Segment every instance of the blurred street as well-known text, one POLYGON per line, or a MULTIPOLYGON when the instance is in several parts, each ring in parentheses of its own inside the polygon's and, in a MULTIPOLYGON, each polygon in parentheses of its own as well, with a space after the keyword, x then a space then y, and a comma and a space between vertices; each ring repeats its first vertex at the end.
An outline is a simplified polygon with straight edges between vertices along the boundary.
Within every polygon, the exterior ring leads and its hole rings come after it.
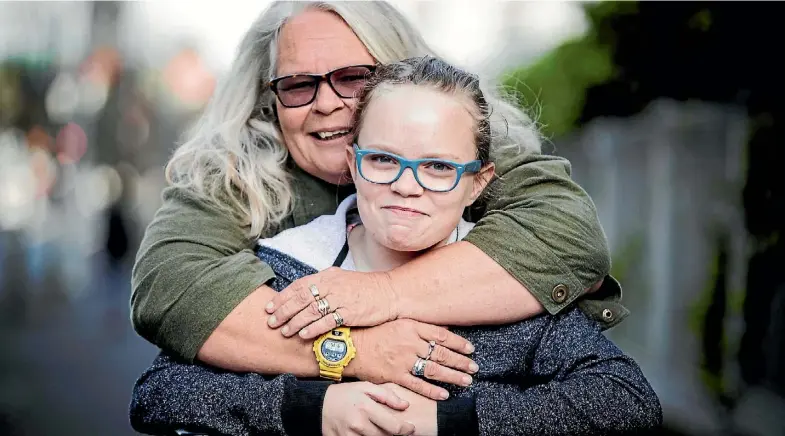
POLYGON ((0 341, 3 345, 0 362, 0 434, 9 436, 24 435, 135 435, 128 424, 127 410, 131 388, 142 370, 148 366, 156 352, 155 348, 135 334, 128 319, 129 271, 126 267, 115 272, 99 259, 95 259, 90 284, 81 297, 69 300, 56 288, 42 289, 36 299, 25 302, 4 300, 0 325, 0 341))

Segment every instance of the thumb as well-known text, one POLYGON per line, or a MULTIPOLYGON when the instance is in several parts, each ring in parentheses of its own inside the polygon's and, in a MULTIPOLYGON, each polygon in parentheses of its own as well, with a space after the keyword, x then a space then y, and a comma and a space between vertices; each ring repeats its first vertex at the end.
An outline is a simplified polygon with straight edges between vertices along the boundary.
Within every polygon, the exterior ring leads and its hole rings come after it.
POLYGON ((401 411, 405 410, 409 407, 409 403, 390 390, 380 386, 373 386, 373 388, 366 391, 366 394, 375 401, 381 404, 383 404, 395 410, 401 411))

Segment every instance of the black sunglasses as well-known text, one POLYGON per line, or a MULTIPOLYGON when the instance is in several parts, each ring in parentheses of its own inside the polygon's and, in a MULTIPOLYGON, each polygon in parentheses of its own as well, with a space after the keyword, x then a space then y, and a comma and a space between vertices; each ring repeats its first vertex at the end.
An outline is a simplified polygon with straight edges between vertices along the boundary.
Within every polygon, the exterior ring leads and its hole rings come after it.
POLYGON ((354 98, 356 92, 362 89, 370 74, 377 68, 372 65, 355 65, 339 68, 321 75, 317 74, 295 74, 278 77, 270 81, 268 85, 275 94, 283 106, 290 108, 305 106, 311 103, 315 100, 321 81, 327 81, 334 92, 341 98, 354 98))

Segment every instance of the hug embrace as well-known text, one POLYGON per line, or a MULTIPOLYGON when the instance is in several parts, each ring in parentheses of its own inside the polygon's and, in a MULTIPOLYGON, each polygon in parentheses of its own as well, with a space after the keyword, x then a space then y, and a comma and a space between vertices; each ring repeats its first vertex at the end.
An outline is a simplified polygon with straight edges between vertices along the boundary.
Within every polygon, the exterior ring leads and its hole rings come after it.
POLYGON ((663 420, 659 400, 637 365, 601 333, 629 315, 620 302, 622 289, 611 275, 607 244, 590 197, 569 178, 569 162, 542 154, 536 128, 521 110, 500 98, 484 80, 437 57, 403 16, 386 2, 275 2, 257 19, 242 42, 232 68, 191 133, 169 161, 163 205, 148 228, 134 268, 132 314, 135 330, 163 350, 134 386, 130 415, 134 429, 148 434, 267 435, 540 435, 639 434, 657 429, 663 420))

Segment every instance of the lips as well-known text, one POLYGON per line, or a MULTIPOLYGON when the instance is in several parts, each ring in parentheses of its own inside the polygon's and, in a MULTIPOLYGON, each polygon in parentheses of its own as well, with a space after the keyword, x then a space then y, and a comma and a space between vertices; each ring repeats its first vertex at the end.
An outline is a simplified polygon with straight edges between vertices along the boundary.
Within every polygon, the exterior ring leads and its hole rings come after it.
POLYGON ((316 131, 309 133, 309 135, 320 141, 328 141, 344 137, 350 133, 350 129, 348 127, 340 126, 321 129, 316 131))
POLYGON ((422 211, 415 209, 406 207, 396 206, 385 206, 381 208, 397 212, 401 214, 410 215, 420 215, 429 216, 428 214, 422 211))

